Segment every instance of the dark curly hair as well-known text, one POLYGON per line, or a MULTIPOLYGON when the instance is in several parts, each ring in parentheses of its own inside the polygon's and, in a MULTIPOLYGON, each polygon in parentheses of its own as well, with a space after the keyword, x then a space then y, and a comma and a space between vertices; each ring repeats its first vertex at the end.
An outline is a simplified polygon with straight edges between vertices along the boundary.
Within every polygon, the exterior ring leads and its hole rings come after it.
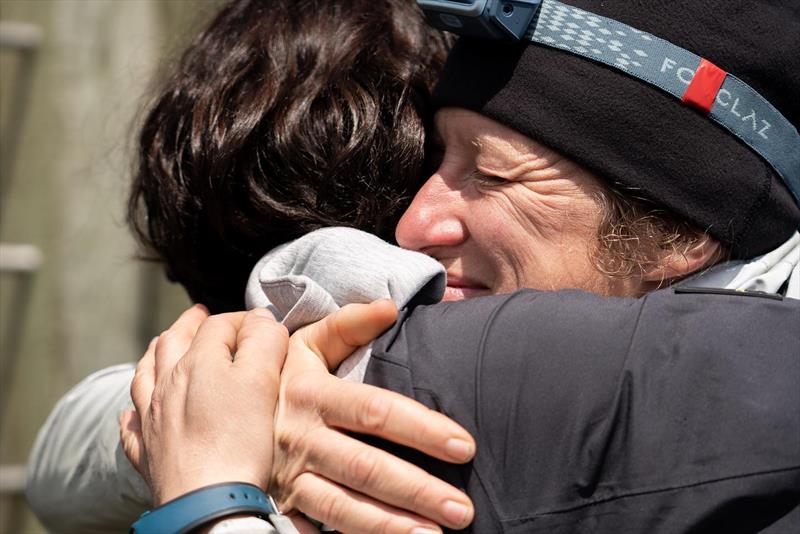
POLYGON ((128 204, 128 222, 149 258, 163 262, 169 278, 184 285, 193 301, 204 303, 214 312, 242 309, 245 284, 252 266, 267 250, 323 226, 338 225, 359 228, 391 240, 395 224, 422 179, 428 96, 449 50, 450 38, 427 26, 413 0, 234 0, 227 4, 188 48, 163 85, 143 123, 138 142, 138 158, 128 204))

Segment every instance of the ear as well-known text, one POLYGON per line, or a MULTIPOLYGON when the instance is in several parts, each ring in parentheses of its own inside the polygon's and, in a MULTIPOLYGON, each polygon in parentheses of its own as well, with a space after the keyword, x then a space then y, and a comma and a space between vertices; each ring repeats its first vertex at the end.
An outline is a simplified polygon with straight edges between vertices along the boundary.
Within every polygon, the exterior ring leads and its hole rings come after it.
POLYGON ((657 284, 661 287, 674 280, 685 277, 710 265, 718 256, 721 245, 717 240, 705 234, 698 234, 699 238, 685 253, 681 251, 664 251, 664 256, 658 264, 646 269, 642 276, 644 282, 657 284))

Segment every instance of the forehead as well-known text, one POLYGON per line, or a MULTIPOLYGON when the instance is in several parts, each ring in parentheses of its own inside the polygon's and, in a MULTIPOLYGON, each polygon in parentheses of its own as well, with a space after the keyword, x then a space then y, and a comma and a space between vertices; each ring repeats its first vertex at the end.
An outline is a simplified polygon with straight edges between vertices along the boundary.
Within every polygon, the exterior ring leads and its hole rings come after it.
POLYGON ((459 108, 442 108, 435 116, 436 135, 443 146, 449 151, 470 152, 482 163, 492 166, 507 163, 511 160, 517 162, 544 159, 551 160, 552 151, 530 138, 502 124, 475 112, 459 108))
POLYGON ((502 145, 521 149, 526 148, 535 143, 532 139, 496 121, 472 111, 460 108, 443 108, 437 112, 435 118, 436 134, 444 141, 450 143, 456 142, 472 144, 479 148, 485 148, 489 149, 496 145, 502 145))

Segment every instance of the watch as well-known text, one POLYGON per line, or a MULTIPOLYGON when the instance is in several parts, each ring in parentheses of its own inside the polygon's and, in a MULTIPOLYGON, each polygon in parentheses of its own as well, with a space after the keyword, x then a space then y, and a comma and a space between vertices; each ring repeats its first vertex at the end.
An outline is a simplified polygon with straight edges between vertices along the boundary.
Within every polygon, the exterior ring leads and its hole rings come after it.
POLYGON ((234 482, 217 484, 198 489, 172 500, 155 509, 145 512, 131 527, 129 534, 184 534, 210 521, 239 513, 247 513, 266 519, 277 512, 270 498, 259 488, 251 484, 234 482))

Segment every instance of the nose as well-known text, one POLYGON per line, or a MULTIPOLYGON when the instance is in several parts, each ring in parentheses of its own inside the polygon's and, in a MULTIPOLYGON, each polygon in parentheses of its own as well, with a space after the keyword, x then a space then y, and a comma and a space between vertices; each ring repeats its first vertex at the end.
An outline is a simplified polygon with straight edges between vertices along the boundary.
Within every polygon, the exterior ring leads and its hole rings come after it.
POLYGON ((404 248, 423 252, 430 248, 452 246, 457 246, 467 239, 468 233, 462 213, 464 201, 458 191, 454 191, 442 178, 438 173, 429 178, 418 192, 397 225, 395 236, 399 245, 404 248))

